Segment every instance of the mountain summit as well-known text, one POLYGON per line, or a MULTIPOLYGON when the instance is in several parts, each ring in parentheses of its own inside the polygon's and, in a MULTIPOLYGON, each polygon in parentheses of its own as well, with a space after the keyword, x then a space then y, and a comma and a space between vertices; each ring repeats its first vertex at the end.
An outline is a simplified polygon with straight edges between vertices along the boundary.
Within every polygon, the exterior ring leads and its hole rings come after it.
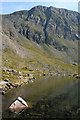
MULTIPOLYGON (((37 6, 35 7, 34 7, 28 11, 26 10, 15 12, 11 14, 7 15, 2 15, 2 24, 3 30, 2 34, 3 40, 3 50, 6 57, 3 58, 6 59, 15 59, 17 65, 17 60, 18 56, 24 59, 27 59, 24 61, 27 61, 29 67, 34 68, 33 66, 37 67, 41 67, 41 66, 45 68, 46 64, 51 64, 52 67, 57 66, 58 66, 63 69, 63 66, 66 65, 65 67, 66 70, 67 66, 66 68, 67 65, 71 66, 71 67, 77 64, 78 60, 78 42, 80 39, 78 35, 78 14, 77 12, 64 9, 60 9, 52 7, 37 6), (10 57, 14 54, 15 52, 15 56, 14 57, 10 57), (6 55, 7 53, 7 57, 6 55), (17 59, 16 57, 17 55, 17 59)), ((21 61, 20 64, 21 68, 26 62, 22 65, 21 61)), ((11 62, 10 65, 8 66, 12 66, 11 62)))

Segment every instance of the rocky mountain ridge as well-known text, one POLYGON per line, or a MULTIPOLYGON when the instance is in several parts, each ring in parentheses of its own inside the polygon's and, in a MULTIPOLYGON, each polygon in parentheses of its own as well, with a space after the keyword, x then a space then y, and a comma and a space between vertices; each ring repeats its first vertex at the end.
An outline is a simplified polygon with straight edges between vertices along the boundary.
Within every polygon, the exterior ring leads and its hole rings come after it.
MULTIPOLYGON (((45 64, 50 64, 54 67, 60 65, 62 71, 63 67, 62 68, 63 64, 68 64, 72 66, 77 66, 78 60, 78 42, 80 39, 78 35, 78 13, 74 11, 70 11, 65 9, 60 9, 52 7, 39 6, 35 6, 37 7, 34 7, 30 10, 29 11, 25 10, 12 13, 13 14, 6 15, 2 15, 2 24, 3 30, 1 34, 3 39, 3 54, 5 54, 5 58, 4 56, 3 59, 12 59, 12 55, 16 56, 15 57, 13 61, 15 60, 17 64, 17 58, 26 59, 25 61, 27 61, 29 66, 33 69, 35 68, 33 66, 41 67, 42 66, 46 69, 48 69, 43 66, 49 66, 45 64), (33 62, 33 61, 35 61, 34 65, 33 62), (47 63, 45 63, 46 61, 47 59, 47 63)), ((11 64, 11 62, 9 66, 13 66, 11 64)), ((20 63, 21 65, 20 66, 23 64, 21 63, 20 63)))

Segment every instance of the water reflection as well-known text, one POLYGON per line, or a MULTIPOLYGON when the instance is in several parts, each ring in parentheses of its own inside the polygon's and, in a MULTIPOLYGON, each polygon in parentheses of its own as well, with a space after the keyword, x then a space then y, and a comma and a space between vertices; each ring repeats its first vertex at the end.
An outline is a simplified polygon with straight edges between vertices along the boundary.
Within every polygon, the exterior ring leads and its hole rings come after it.
POLYGON ((77 117, 78 101, 78 82, 77 80, 70 77, 64 77, 60 76, 62 77, 48 78, 40 80, 36 80, 35 82, 31 84, 25 85, 23 87, 19 88, 14 88, 11 90, 9 90, 7 94, 3 96, 3 116, 4 118, 11 117, 19 117, 14 115, 16 114, 12 114, 7 110, 9 107, 9 106, 14 99, 19 96, 20 96, 27 101, 34 107, 27 109, 19 115, 20 118, 24 118, 27 117, 28 119, 31 118, 37 118, 35 117, 41 118, 45 118, 43 117, 50 118, 58 118, 56 117, 65 118, 75 118, 77 117))

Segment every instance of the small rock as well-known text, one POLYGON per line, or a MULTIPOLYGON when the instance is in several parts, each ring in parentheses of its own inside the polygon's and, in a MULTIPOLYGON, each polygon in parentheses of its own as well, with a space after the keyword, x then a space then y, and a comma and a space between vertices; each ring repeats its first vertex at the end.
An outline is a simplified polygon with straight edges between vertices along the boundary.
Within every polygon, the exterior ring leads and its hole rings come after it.
POLYGON ((11 71, 14 73, 19 73, 17 71, 12 69, 11 71))
POLYGON ((23 79, 23 76, 20 76, 16 79, 23 79))
POLYGON ((25 80, 28 80, 28 78, 24 77, 25 80))
POLYGON ((46 76, 46 74, 43 74, 43 76, 46 76))
POLYGON ((63 75, 66 76, 66 74, 63 75))
POLYGON ((2 95, 5 95, 5 91, 2 91, 2 95))
POLYGON ((73 74, 72 76, 74 77, 78 75, 79 74, 73 74))
POLYGON ((31 83, 33 83, 33 80, 28 81, 31 83))
POLYGON ((10 84, 7 83, 6 85, 10 88, 11 88, 10 84))
POLYGON ((7 69, 8 72, 11 72, 11 69, 7 69))
POLYGON ((3 68, 3 71, 6 72, 7 72, 7 68, 3 68))
POLYGON ((27 77, 26 73, 24 76, 23 74, 23 77, 27 77))
POLYGON ((26 69, 27 69, 27 67, 23 67, 26 69))
POLYGON ((33 74, 28 74, 27 73, 28 77, 33 77, 33 74))
POLYGON ((74 77, 78 79, 80 78, 80 75, 76 74, 73 74, 73 78, 74 77))
POLYGON ((6 82, 9 82, 9 80, 7 79, 3 80, 6 82))
POLYGON ((14 83, 13 85, 12 83, 12 87, 15 87, 14 83))
POLYGON ((6 86, 7 82, 6 81, 2 81, 1 80, 0 85, 6 86))
POLYGON ((19 72, 18 71, 19 75, 23 74, 20 72, 19 72))

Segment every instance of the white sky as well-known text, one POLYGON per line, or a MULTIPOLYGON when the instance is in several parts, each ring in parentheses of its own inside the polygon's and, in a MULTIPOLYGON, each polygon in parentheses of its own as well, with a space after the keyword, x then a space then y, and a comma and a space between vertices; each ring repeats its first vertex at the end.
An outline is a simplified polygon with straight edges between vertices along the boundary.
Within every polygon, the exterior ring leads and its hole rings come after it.
POLYGON ((55 2, 53 1, 58 2, 79 2, 80 0, 0 0, 0 2, 55 2))

